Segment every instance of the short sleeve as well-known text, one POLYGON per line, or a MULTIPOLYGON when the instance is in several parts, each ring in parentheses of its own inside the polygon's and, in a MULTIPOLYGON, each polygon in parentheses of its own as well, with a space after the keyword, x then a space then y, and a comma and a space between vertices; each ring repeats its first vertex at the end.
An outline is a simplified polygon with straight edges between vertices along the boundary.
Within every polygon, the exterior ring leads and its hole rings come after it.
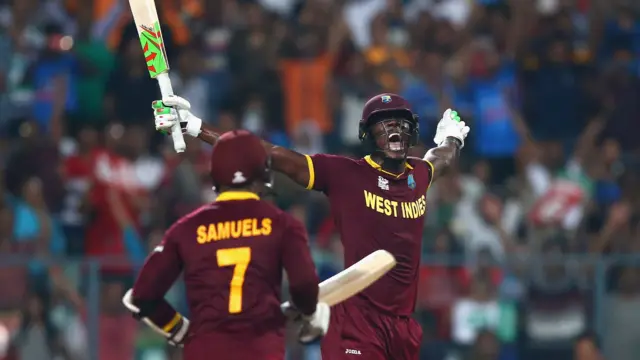
POLYGON ((413 166, 417 166, 422 165, 427 167, 427 172, 429 177, 429 181, 428 188, 430 187, 433 181, 435 174, 435 170, 436 172, 434 165, 430 161, 426 159, 426 154, 424 158, 411 158, 412 160, 415 159, 412 163, 413 166))
POLYGON ((435 174, 435 168, 433 164, 429 161, 425 159, 422 160, 427 164, 428 168, 429 178, 429 184, 428 188, 430 187, 433 181, 435 174))
POLYGON ((342 172, 352 160, 345 157, 325 154, 317 154, 315 155, 305 155, 309 172, 309 182, 306 188, 309 190, 317 190, 328 194, 334 185, 338 183, 339 177, 342 172))

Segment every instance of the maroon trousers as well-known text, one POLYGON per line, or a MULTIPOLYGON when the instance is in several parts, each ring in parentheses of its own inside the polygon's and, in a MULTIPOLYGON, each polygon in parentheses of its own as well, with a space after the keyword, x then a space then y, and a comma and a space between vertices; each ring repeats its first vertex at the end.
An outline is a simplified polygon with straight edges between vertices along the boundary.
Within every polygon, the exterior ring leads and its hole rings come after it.
POLYGON ((349 301, 332 307, 330 327, 328 333, 322 340, 321 349, 323 359, 334 360, 353 360, 358 358, 370 360, 419 360, 419 352, 422 335, 421 326, 413 319, 409 317, 384 314, 365 304, 349 301))

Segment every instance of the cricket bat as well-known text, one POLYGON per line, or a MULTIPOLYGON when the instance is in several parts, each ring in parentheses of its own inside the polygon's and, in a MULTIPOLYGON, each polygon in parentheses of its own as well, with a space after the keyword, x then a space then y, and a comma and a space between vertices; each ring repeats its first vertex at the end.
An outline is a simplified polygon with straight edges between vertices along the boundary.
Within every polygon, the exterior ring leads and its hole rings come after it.
MULTIPOLYGON (((338 304, 357 294, 372 284, 389 271, 396 265, 396 261, 393 255, 385 250, 377 250, 341 272, 319 284, 319 301, 324 302, 331 306, 338 304)), ((289 305, 286 302, 283 306, 289 305)))
MULTIPOLYGON (((144 54, 147 66, 150 76, 158 81, 161 93, 163 98, 173 95, 173 91, 170 79, 168 74, 169 66, 167 58, 158 16, 154 0, 129 0, 132 13, 144 54)), ((171 134, 173 141, 175 151, 179 153, 184 152, 186 147, 181 128, 179 123, 171 127, 171 134)))

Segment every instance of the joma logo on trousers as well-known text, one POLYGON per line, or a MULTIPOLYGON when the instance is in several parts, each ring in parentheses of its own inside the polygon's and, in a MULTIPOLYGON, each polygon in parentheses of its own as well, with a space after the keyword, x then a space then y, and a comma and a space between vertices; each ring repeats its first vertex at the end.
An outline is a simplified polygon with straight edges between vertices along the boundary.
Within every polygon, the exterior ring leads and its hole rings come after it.
POLYGON ((348 354, 361 355, 361 352, 359 350, 351 349, 346 349, 345 354, 348 354))

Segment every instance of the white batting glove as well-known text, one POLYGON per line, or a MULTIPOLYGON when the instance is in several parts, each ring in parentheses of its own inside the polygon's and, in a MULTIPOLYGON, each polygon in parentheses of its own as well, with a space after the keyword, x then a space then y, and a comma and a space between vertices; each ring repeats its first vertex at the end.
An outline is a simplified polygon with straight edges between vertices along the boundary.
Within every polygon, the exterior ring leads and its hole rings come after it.
POLYGON ((282 304, 281 305, 281 310, 282 312, 288 320, 296 321, 297 320, 301 317, 301 314, 298 309, 294 307, 291 303, 291 302, 288 301, 282 304))
POLYGON ((122 300, 123 305, 133 314, 134 318, 141 321, 151 328, 155 332, 166 338, 168 343, 173 346, 183 348, 183 343, 187 336, 189 330, 190 322, 187 318, 181 316, 179 322, 168 332, 164 331, 161 327, 157 325, 149 318, 142 315, 140 310, 133 302, 133 289, 129 289, 125 294, 122 300))
POLYGON ((281 305, 281 309, 286 318, 299 325, 299 329, 298 338, 301 343, 305 344, 310 343, 324 336, 328 330, 330 318, 330 308, 326 303, 320 302, 317 304, 315 313, 309 316, 302 315, 290 302, 286 302, 281 305))
POLYGON ((302 315, 299 321, 301 325, 298 335, 298 338, 301 343, 306 344, 316 341, 325 335, 328 331, 330 319, 330 308, 327 303, 319 302, 317 305, 315 313, 309 316, 302 315))
POLYGON ((202 120, 190 112, 190 103, 185 99, 175 95, 171 95, 160 100, 153 101, 152 106, 154 114, 156 130, 166 133, 170 133, 171 129, 175 124, 179 123, 184 133, 193 137, 197 137, 201 133, 202 120))
POLYGON ((461 143, 461 148, 464 147, 464 141, 468 134, 470 129, 460 117, 457 112, 447 108, 437 126, 434 142, 439 146, 449 137, 457 138, 461 143))

